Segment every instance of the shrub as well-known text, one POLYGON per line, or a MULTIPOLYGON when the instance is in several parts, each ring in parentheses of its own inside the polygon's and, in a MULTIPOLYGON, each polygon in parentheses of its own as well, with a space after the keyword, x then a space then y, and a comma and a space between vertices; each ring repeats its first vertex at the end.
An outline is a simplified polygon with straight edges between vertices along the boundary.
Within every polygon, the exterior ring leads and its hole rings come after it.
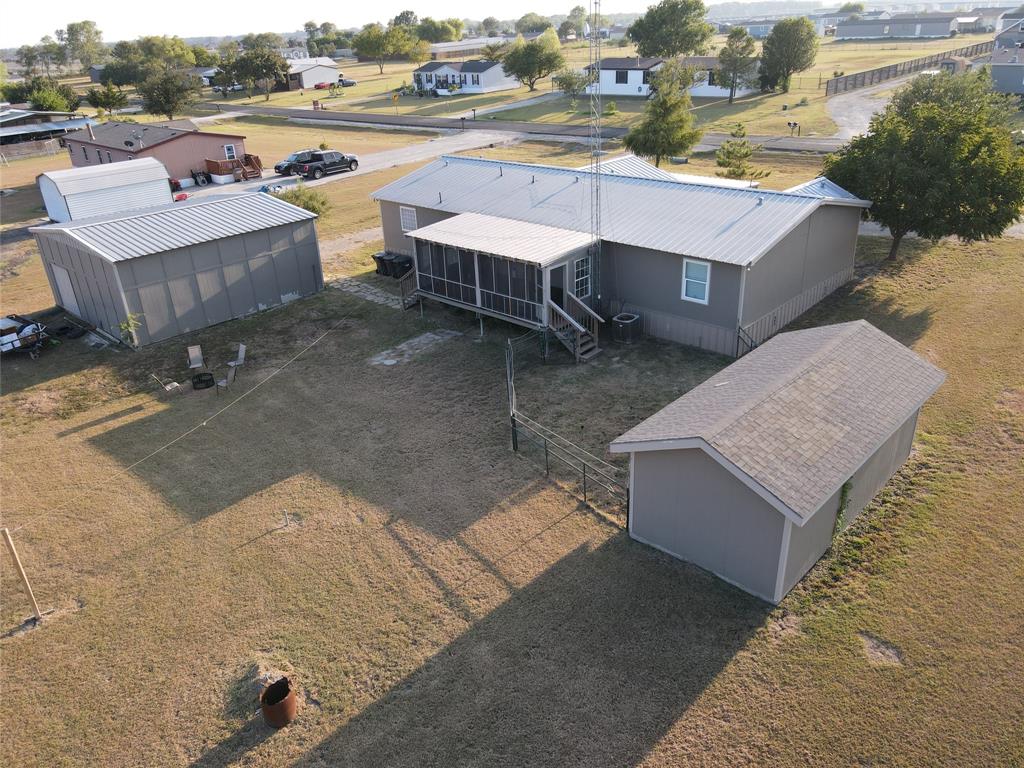
POLYGON ((300 183, 291 188, 274 195, 280 199, 320 216, 324 215, 331 207, 330 202, 323 193, 318 190, 308 188, 300 183))
POLYGON ((604 112, 607 115, 613 115, 617 114, 617 106, 615 101, 610 101, 605 105, 604 112))

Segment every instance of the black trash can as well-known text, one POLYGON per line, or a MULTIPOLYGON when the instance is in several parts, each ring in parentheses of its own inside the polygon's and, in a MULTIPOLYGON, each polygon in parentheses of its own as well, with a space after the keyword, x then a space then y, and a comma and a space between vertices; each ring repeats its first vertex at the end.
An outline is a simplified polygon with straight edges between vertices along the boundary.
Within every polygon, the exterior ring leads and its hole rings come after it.
POLYGON ((405 255, 396 255, 392 263, 394 271, 393 276, 397 278, 404 276, 413 265, 413 260, 411 256, 405 255))
POLYGON ((380 274, 387 276, 394 276, 394 266, 395 254, 385 253, 380 254, 379 260, 381 269, 380 274))
POLYGON ((632 344, 639 340, 640 334, 640 319, 639 315, 632 313, 624 312, 616 315, 612 318, 613 339, 617 342, 625 344, 632 344))
POLYGON ((382 275, 387 274, 382 260, 384 255, 383 253, 374 253, 373 257, 375 264, 375 269, 376 273, 382 275))

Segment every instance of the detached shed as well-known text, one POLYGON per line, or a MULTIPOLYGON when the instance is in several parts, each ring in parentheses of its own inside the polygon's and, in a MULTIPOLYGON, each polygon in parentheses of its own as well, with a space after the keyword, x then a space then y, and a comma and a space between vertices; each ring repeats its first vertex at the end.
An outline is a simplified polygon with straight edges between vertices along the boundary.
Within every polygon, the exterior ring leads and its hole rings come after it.
POLYGON ((611 452, 630 454, 630 536, 704 568, 744 590, 775 604, 780 601, 830 547, 834 533, 848 525, 898 470, 910 453, 919 410, 945 379, 944 373, 864 320, 777 335, 612 442, 611 452))
POLYGON ((44 172, 36 178, 49 217, 57 223, 173 203, 168 171, 156 158, 142 158, 134 162, 109 164, 44 172))
POLYGON ((264 193, 212 198, 33 228, 56 304, 118 337, 120 324, 132 314, 140 323, 134 335, 140 346, 266 309, 322 290, 323 281, 314 214, 264 193))

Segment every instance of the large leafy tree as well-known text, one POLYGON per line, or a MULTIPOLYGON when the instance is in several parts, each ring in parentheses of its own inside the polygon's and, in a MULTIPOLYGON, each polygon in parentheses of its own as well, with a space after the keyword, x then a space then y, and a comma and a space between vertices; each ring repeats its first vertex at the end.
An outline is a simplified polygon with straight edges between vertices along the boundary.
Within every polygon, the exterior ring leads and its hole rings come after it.
POLYGON ((210 51, 203 47, 198 45, 193 45, 192 50, 196 67, 216 67, 220 62, 220 57, 218 53, 210 51))
POLYGON ((67 58, 69 63, 77 60, 80 64, 83 71, 87 70, 94 64, 102 63, 106 56, 107 51, 103 43, 102 33, 94 21, 85 20, 78 22, 69 23, 66 28, 58 33, 58 39, 62 38, 67 50, 67 58))
POLYGON ((386 62, 393 57, 407 54, 415 43, 415 39, 409 32, 407 28, 393 26, 386 28, 379 24, 370 23, 364 26, 362 30, 352 38, 352 44, 355 51, 358 56, 371 59, 377 64, 379 71, 383 73, 386 62))
POLYGON ((141 57, 141 66, 143 78, 164 71, 189 68, 196 66, 195 54, 191 46, 178 36, 145 36, 140 38, 137 43, 139 53, 141 57))
POLYGON ((692 74, 677 61, 668 61, 656 72, 654 79, 655 95, 647 102, 642 120, 631 128, 623 140, 624 146, 636 155, 654 160, 656 167, 666 157, 686 154, 699 140, 702 132, 695 127, 693 115, 690 110, 692 105, 688 89, 692 84, 692 74))
MULTIPOLYGON (((415 34, 418 38, 434 43, 452 41, 460 39, 463 27, 462 21, 457 19, 436 20, 431 17, 423 17, 415 27, 415 34)), ((391 25, 394 26, 408 27, 408 25, 391 25)))
MULTIPOLYGON (((240 41, 242 48, 247 51, 254 50, 274 50, 283 47, 284 43, 284 39, 280 34, 271 32, 265 32, 263 33, 251 33, 244 35, 240 41)), ((324 25, 320 24, 321 34, 324 25)))
POLYGON ((43 86, 33 91, 28 98, 32 109, 42 111, 68 112, 71 108, 65 96, 57 88, 50 86, 43 86))
POLYGON ((662 0, 656 5, 650 6, 644 15, 638 18, 628 29, 628 37, 635 42, 638 54, 647 57, 662 57, 669 58, 697 53, 704 48, 713 35, 713 28, 704 20, 706 9, 702 0, 662 0))
POLYGON ((264 92, 265 100, 269 100, 269 94, 276 84, 285 80, 288 72, 288 64, 282 56, 275 50, 267 48, 253 48, 244 52, 233 64, 233 69, 238 79, 246 82, 251 89, 251 84, 258 84, 264 92))
POLYGON ((500 30, 501 22, 496 18, 492 16, 484 18, 481 24, 481 28, 484 33, 488 35, 495 35, 500 30))
POLYGON ((576 5, 570 11, 567 20, 572 24, 575 31, 581 38, 583 34, 585 26, 589 16, 587 8, 581 5, 576 5))
POLYGON ((128 102, 128 98, 122 89, 108 82, 101 88, 91 88, 87 91, 86 98, 87 102, 95 108, 105 110, 109 112, 127 107, 128 102))
POLYGON ((1014 108, 1009 98, 993 92, 986 71, 946 74, 919 77, 899 90, 883 112, 872 117, 868 134, 855 138, 825 161, 825 176, 862 198, 873 201, 867 215, 889 229, 892 239, 889 257, 895 256, 904 237, 911 232, 932 240, 953 235, 966 242, 996 237, 1019 218, 1024 201, 1024 152, 1012 142, 1011 121, 1014 108))
POLYGON ((744 27, 737 26, 732 28, 729 33, 725 44, 721 49, 718 56, 719 66, 720 84, 729 87, 729 104, 733 103, 738 88, 750 85, 756 82, 757 61, 756 56, 756 44, 753 38, 744 27))
POLYGON ((548 28, 553 27, 553 23, 548 18, 533 12, 529 12, 516 21, 515 26, 516 31, 521 34, 537 33, 542 32, 548 28))
POLYGON ((810 68, 814 63, 818 50, 819 40, 814 26, 807 17, 783 19, 775 25, 763 44, 761 63, 761 78, 763 86, 769 89, 781 88, 784 92, 788 92, 792 75, 810 68))
POLYGON ((27 76, 31 76, 37 72, 40 61, 39 50, 37 46, 31 45, 23 45, 17 49, 15 57, 27 76))
POLYGON ((418 16, 413 10, 404 10, 394 17, 391 22, 391 26, 398 26, 415 27, 418 23, 418 16))
POLYGON ((557 45, 552 47, 550 41, 543 36, 528 42, 517 41, 505 54, 502 61, 504 71, 527 86, 530 91, 536 90, 536 82, 560 69, 565 65, 565 59, 557 45))
POLYGON ((186 111, 197 98, 201 85, 199 78, 172 71, 165 71, 151 75, 138 86, 138 91, 142 98, 144 107, 150 114, 164 115, 170 120, 186 111))

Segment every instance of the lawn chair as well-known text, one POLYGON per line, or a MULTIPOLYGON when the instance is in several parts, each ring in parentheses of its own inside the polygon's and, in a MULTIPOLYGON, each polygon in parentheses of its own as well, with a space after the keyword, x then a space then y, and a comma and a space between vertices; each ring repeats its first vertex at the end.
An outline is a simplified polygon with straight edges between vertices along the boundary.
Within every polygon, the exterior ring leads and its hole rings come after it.
POLYGON ((151 377, 155 379, 161 386, 166 393, 177 391, 180 394, 184 394, 184 390, 178 382, 171 380, 165 382, 154 374, 151 373, 151 377))
POLYGON ((221 379, 216 382, 216 389, 218 396, 221 389, 227 389, 234 382, 237 369, 236 367, 228 367, 225 378, 221 379))
POLYGON ((241 367, 244 364, 246 352, 246 345, 239 342, 238 348, 238 352, 236 360, 228 362, 227 365, 231 368, 241 367))
POLYGON ((206 368, 200 344, 187 347, 188 359, 188 367, 190 370, 206 368))

